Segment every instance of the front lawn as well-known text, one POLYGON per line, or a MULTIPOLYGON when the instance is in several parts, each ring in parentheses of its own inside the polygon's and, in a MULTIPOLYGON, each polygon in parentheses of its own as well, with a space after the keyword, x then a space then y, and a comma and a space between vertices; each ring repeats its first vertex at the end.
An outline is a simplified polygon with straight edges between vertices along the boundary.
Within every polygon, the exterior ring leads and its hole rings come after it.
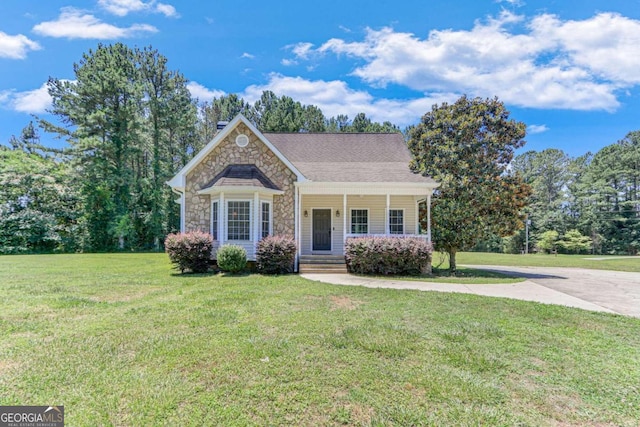
MULTIPOLYGON (((613 256, 591 255, 562 255, 535 254, 521 255, 494 253, 470 252, 464 252, 457 254, 456 259, 458 266, 465 265, 490 265, 513 266, 552 267, 569 267, 636 272, 640 272, 640 256, 613 256)), ((434 266, 441 262, 441 255, 438 253, 433 253, 434 258, 433 262, 434 266)), ((448 268, 448 263, 445 261, 439 268, 448 268)))
POLYGON ((123 425, 497 425, 636 426, 640 414, 640 319, 512 300, 457 294, 334 286, 308 281, 296 276, 272 277, 174 274, 164 254, 0 256, 0 401, 4 405, 64 405, 68 426, 123 425))

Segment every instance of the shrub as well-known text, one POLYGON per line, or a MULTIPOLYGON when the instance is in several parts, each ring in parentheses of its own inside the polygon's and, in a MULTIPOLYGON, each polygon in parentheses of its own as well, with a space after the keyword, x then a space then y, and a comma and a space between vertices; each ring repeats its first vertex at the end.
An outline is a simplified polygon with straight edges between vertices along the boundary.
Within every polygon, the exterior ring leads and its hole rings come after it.
POLYGON ((235 245, 222 245, 217 251, 216 257, 218 266, 221 270, 226 272, 237 273, 245 269, 247 262, 247 256, 246 251, 243 247, 235 245))
POLYGON ((213 244, 213 238, 210 234, 196 231, 195 232, 171 234, 166 237, 165 242, 165 250, 173 264, 176 264, 175 268, 179 269, 183 274, 186 269, 196 273, 202 273, 208 270, 213 244))
POLYGON ((345 247, 345 258, 348 271, 357 274, 382 275, 416 275, 430 272, 432 245, 422 238, 414 237, 357 237, 347 239, 345 247))
POLYGON ((260 273, 271 274, 284 274, 292 272, 294 267, 295 256, 297 251, 297 247, 293 238, 289 236, 267 236, 259 241, 256 247, 256 265, 257 269, 260 273))

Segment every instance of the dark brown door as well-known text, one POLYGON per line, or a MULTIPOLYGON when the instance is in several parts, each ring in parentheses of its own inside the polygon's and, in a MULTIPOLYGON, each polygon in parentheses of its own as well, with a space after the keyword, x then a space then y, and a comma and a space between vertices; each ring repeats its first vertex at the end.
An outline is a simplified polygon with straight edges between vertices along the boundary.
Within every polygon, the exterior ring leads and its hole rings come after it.
POLYGON ((313 228, 312 232, 313 236, 313 251, 331 251, 331 209, 313 209, 313 219, 312 224, 313 228))

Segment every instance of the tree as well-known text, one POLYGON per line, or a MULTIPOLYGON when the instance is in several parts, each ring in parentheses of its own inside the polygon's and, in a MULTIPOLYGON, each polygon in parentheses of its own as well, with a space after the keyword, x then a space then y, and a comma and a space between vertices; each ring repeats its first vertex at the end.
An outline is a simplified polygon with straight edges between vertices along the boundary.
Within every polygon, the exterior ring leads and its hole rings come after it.
POLYGON ((592 243, 591 239, 587 236, 583 236, 578 230, 573 229, 566 232, 562 238, 558 243, 559 246, 569 253, 573 253, 577 254, 587 252, 591 249, 592 243))
POLYGON ((32 143, 39 140, 37 130, 30 124, 24 129, 20 138, 11 138, 13 150, 0 145, 0 253, 72 251, 81 248, 83 237, 83 229, 79 218, 81 214, 79 195, 74 184, 69 166, 64 158, 57 158, 51 153, 43 152, 32 143))
POLYGON ((532 233, 541 233, 547 230, 566 230, 567 215, 568 187, 571 178, 569 168, 571 158, 561 150, 551 148, 539 152, 529 151, 516 157, 512 163, 513 170, 521 175, 526 183, 532 187, 532 193, 528 213, 532 223, 532 233))
POLYGON ((95 51, 89 50, 74 67, 75 79, 71 81, 51 78, 47 84, 52 98, 53 112, 62 122, 64 126, 56 126, 44 120, 39 121, 46 130, 55 132, 69 141, 71 148, 69 152, 75 169, 84 202, 83 218, 87 226, 89 250, 107 250, 129 248, 158 248, 160 239, 177 228, 179 213, 172 194, 165 182, 190 159, 189 155, 196 147, 196 109, 186 85, 186 80, 180 73, 168 70, 166 58, 151 48, 132 49, 121 43, 107 46, 100 44, 95 51))
MULTIPOLYGON (((453 104, 435 105, 409 133, 409 147, 414 157, 410 165, 413 171, 432 177, 442 184, 432 198, 433 238, 435 249, 448 252, 452 274, 456 272, 456 252, 472 248, 482 237, 492 234, 508 237, 523 226, 523 211, 531 190, 517 174, 507 175, 507 167, 513 158, 514 150, 524 145, 525 124, 509 119, 509 113, 498 99, 469 99, 465 95, 453 104)), ((421 222, 426 223, 426 213, 424 208, 421 212, 421 222)))
POLYGON ((264 132, 298 132, 304 128, 304 108, 300 103, 287 96, 283 96, 279 98, 271 91, 264 91, 260 99, 254 105, 253 110, 252 119, 259 129, 264 132))
POLYGON ((230 121, 239 114, 243 114, 249 119, 252 115, 252 110, 250 104, 246 102, 241 98, 234 94, 231 94, 213 98, 209 103, 200 104, 199 113, 200 118, 198 122, 198 139, 202 147, 212 140, 217 132, 217 126, 219 122, 230 121))
POLYGON ((603 148, 594 155, 586 170, 581 194, 593 224, 592 236, 601 235, 601 250, 606 253, 618 253, 637 254, 640 249, 640 131, 630 133, 622 140, 603 148))
POLYGON ((558 241, 559 235, 557 231, 553 230, 548 230, 539 235, 537 241, 537 249, 549 253, 555 250, 558 241))

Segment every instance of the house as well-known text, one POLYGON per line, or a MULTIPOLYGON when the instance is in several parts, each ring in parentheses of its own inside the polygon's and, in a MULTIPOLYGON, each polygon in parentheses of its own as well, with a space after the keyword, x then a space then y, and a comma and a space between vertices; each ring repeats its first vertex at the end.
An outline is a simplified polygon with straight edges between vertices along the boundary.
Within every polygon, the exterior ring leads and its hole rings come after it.
MULTIPOLYGON (((330 133, 261 133, 241 114, 230 122, 183 168, 168 183, 180 197, 181 217, 180 229, 184 232, 197 230, 209 232, 214 236, 216 248, 227 243, 244 246, 249 260, 255 260, 255 244, 266 235, 293 235, 298 245, 298 256, 326 255, 343 256, 345 239, 350 236, 373 235, 420 235, 418 212, 420 202, 426 202, 429 207, 432 193, 438 184, 430 178, 412 173, 408 166, 411 156, 402 136, 397 134, 330 133)), ((430 240, 430 224, 421 235, 430 240)))

